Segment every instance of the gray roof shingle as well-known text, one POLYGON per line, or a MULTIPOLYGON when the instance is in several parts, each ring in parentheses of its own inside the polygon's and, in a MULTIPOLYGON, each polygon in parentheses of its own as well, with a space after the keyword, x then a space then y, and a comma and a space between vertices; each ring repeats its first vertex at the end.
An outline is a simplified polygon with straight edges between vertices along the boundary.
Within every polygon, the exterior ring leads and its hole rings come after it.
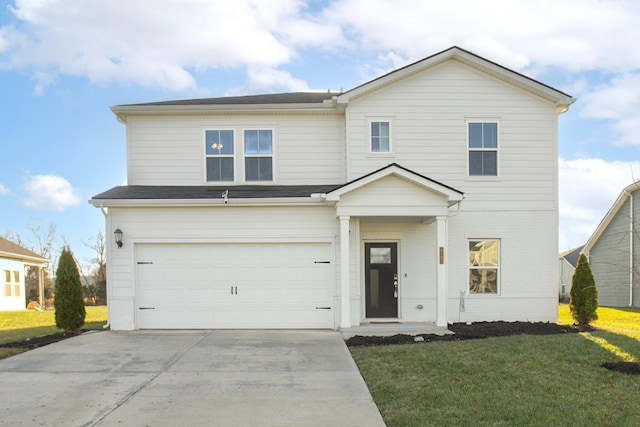
POLYGON ((93 197, 94 200, 113 200, 117 199, 150 200, 156 200, 165 199, 169 200, 188 199, 222 199, 222 193, 228 190, 228 199, 247 199, 309 197, 315 193, 326 193, 342 185, 295 185, 289 186, 267 185, 234 185, 224 186, 220 185, 212 186, 150 186, 140 185, 118 186, 108 190, 93 197))
POLYGON ((145 103, 122 105, 125 106, 177 106, 200 105, 259 105, 282 104, 298 104, 321 103, 326 100, 331 100, 333 96, 339 95, 341 93, 329 92, 302 92, 237 96, 211 98, 195 99, 187 99, 145 103))

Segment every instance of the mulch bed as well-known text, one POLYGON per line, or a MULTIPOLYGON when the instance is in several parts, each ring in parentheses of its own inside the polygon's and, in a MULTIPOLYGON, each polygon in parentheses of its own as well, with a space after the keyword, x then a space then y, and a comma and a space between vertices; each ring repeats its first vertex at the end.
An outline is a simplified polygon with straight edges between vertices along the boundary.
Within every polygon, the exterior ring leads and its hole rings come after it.
POLYGON ((38 337, 31 338, 26 340, 10 343, 0 344, 0 348, 19 348, 32 349, 40 347, 63 340, 69 338, 77 336, 82 332, 78 333, 66 332, 57 333, 38 337))
POLYGON ((510 322, 499 321, 495 322, 477 322, 469 324, 463 323, 455 323, 448 325, 448 329, 455 334, 439 335, 427 334, 411 335, 399 334, 391 336, 363 336, 357 335, 346 340, 347 346, 378 345, 404 344, 420 342, 455 341, 496 337, 501 337, 515 335, 543 335, 573 333, 584 331, 584 329, 573 326, 539 322, 510 322))
POLYGON ((620 372, 630 374, 640 374, 640 362, 603 362, 600 366, 612 371, 620 372))

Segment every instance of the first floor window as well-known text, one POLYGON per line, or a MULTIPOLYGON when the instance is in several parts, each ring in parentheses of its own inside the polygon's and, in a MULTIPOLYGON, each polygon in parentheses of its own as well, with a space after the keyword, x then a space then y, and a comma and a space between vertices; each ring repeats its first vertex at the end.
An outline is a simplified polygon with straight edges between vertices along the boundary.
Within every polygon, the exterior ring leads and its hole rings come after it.
POLYGON ((3 273, 4 284, 3 289, 3 295, 6 297, 20 297, 20 272, 16 271, 4 270, 3 273))
POLYGON ((273 134, 272 130, 244 130, 245 181, 273 181, 273 134))
POLYGON ((495 122, 475 122, 473 123, 468 123, 468 148, 469 176, 498 176, 498 124, 495 122))
POLYGON ((469 294, 497 294, 498 290, 499 258, 499 240, 469 240, 469 294))
POLYGON ((371 124, 371 134, 370 151, 373 153, 390 153, 390 123, 387 121, 372 121, 371 124))
POLYGON ((232 130, 205 130, 205 137, 206 167, 206 178, 207 182, 227 181, 234 181, 234 135, 232 130))

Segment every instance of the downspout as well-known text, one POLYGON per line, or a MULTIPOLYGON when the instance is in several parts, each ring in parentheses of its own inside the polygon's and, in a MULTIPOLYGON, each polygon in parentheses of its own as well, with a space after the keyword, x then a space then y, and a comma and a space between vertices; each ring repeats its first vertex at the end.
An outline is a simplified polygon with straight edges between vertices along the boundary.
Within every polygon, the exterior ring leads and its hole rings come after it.
POLYGON ((634 267, 633 263, 634 259, 634 234, 633 225, 634 213, 633 192, 630 192, 629 195, 630 205, 629 238, 630 242, 629 247, 629 260, 630 264, 629 275, 629 307, 633 307, 633 273, 634 267))
MULTIPOLYGON (((105 239, 106 237, 107 231, 106 226, 107 222, 108 212, 107 208, 104 207, 103 203, 100 203, 100 210, 105 218, 105 239)), ((107 329, 110 328, 110 315, 109 304, 107 307, 107 322, 104 326, 103 324, 103 329, 107 329)), ((110 245, 106 244, 108 245, 105 245, 105 250, 108 251, 107 256, 107 260, 111 259, 110 258, 110 245)), ((107 304, 109 299, 107 297, 107 304)))

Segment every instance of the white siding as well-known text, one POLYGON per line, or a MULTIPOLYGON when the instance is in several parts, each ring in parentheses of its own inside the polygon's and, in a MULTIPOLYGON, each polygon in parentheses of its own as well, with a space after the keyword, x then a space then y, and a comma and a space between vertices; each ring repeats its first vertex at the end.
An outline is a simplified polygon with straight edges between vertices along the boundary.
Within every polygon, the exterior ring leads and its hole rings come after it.
POLYGON ((449 251, 448 258, 449 304, 448 314, 450 322, 483 321, 556 321, 558 300, 557 289, 558 278, 557 261, 557 240, 558 228, 557 217, 554 212, 533 211, 529 212, 463 212, 449 219, 449 251), (500 239, 499 291, 497 295, 481 294, 469 295, 468 280, 468 239, 500 239), (460 311, 460 291, 465 292, 465 312, 460 311))
POLYGON ((466 197, 464 204, 466 209, 556 209, 557 116, 552 104, 452 60, 351 102, 346 113, 348 148, 348 179, 354 179, 393 162, 401 165, 464 192, 466 197), (481 179, 467 177, 466 120, 499 120, 499 177, 481 179), (378 117, 390 117, 393 124, 393 155, 373 155, 368 152, 368 122, 378 117))
POLYGON ((205 185, 204 130, 209 129, 232 129, 236 131, 236 179, 242 179, 242 154, 240 142, 243 129, 250 128, 274 129, 275 184, 284 185, 327 184, 341 184, 345 181, 344 158, 344 116, 283 116, 255 116, 129 117, 127 124, 128 152, 128 185, 205 185))

